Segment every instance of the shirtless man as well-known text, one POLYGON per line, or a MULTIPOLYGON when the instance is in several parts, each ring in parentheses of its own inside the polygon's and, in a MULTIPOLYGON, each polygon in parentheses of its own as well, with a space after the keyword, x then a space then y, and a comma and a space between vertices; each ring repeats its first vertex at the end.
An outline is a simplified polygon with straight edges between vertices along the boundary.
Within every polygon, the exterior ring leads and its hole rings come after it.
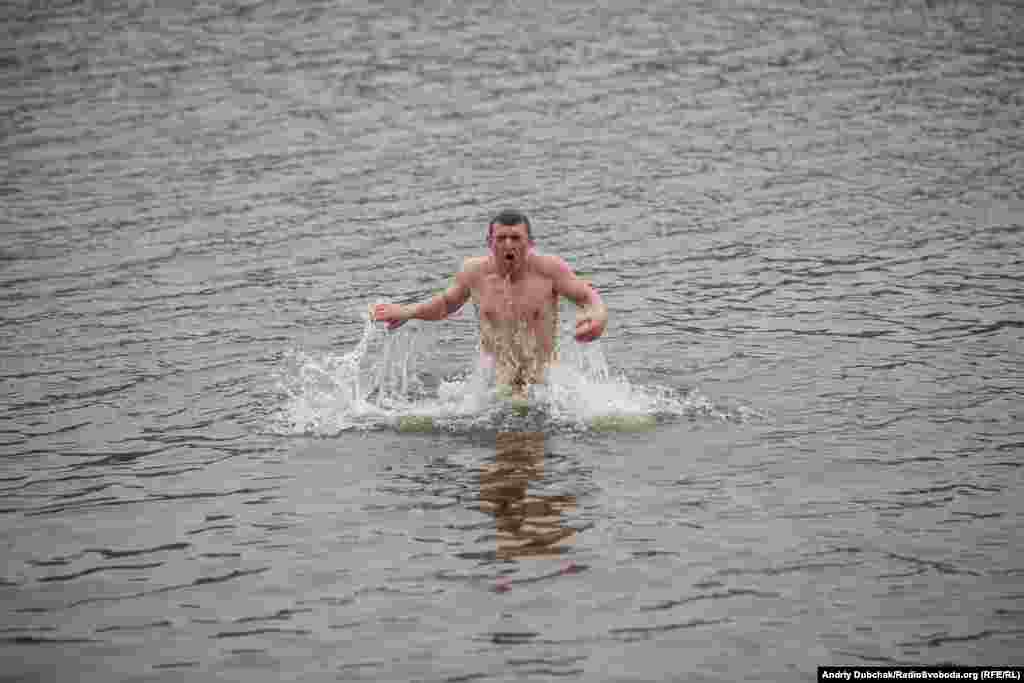
POLYGON ((588 342, 602 336, 607 324, 607 310, 597 292, 587 283, 579 279, 562 258, 534 253, 529 221, 521 212, 505 211, 496 216, 489 226, 487 241, 491 255, 467 258, 453 285, 429 301, 413 305, 379 304, 373 308, 374 320, 388 323, 388 329, 394 329, 410 319, 441 320, 458 311, 471 297, 479 310, 481 349, 484 362, 495 367, 496 384, 509 388, 517 397, 525 397, 529 385, 543 383, 548 365, 557 359, 558 297, 564 295, 579 306, 574 338, 580 342, 588 342))

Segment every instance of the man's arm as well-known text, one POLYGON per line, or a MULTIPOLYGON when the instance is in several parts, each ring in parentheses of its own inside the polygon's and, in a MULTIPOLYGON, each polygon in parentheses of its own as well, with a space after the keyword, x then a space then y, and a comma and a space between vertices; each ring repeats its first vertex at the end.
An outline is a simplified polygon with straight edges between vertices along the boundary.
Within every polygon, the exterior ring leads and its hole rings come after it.
POLYGON ((461 271, 456 274, 454 283, 448 289, 425 302, 407 305, 393 304, 377 304, 373 309, 373 317, 375 321, 388 323, 388 329, 395 329, 410 319, 441 320, 458 311, 471 296, 471 279, 468 267, 471 260, 467 259, 461 271))
POLYGON ((549 256, 545 268, 553 280, 556 293, 573 301, 580 309, 577 314, 575 337, 579 342, 590 342, 604 334, 608 317, 607 308, 598 293, 591 285, 577 277, 567 263, 559 257, 549 256))

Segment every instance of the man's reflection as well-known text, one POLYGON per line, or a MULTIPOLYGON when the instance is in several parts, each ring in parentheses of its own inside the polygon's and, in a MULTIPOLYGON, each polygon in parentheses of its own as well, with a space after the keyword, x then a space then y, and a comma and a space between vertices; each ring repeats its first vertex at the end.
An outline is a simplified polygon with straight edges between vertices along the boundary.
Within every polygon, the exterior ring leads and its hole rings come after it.
POLYGON ((502 559, 558 557, 575 536, 577 530, 561 526, 561 512, 574 510, 576 506, 575 496, 547 496, 527 495, 529 481, 542 480, 545 449, 545 436, 542 432, 514 433, 497 434, 495 463, 484 466, 481 471, 480 510, 495 516, 497 532, 497 556, 502 559))

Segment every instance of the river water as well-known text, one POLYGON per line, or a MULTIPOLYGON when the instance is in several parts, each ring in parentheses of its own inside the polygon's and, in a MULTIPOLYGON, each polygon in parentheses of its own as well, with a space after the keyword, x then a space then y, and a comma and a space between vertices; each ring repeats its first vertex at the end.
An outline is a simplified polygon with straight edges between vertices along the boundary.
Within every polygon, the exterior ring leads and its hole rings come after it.
POLYGON ((820 664, 1024 664, 1024 554, 1020 546, 1024 295, 1024 9, 1012 0, 632 2, 518 1, 105 2, 8 3, 0 12, 1 207, 0 658, 3 680, 154 681, 544 681, 811 681, 820 664), (495 398, 475 365, 476 324, 470 307, 446 323, 414 322, 389 335, 365 319, 371 302, 423 300, 445 286, 464 257, 483 253, 487 219, 506 206, 529 213, 540 250, 561 255, 600 290, 611 311, 607 335, 585 349, 563 339, 568 362, 528 411, 495 398))

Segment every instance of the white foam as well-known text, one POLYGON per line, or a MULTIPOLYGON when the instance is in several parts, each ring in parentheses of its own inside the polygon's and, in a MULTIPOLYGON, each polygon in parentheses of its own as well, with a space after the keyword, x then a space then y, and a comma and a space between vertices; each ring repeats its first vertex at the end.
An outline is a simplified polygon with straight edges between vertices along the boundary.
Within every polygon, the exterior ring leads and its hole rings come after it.
MULTIPOLYGON (((342 355, 293 352, 278 382, 285 399, 275 429, 280 433, 329 435, 352 429, 370 429, 397 425, 400 418, 410 416, 431 417, 438 428, 459 431, 494 425, 513 410, 496 393, 493 368, 480 360, 458 375, 441 381, 435 392, 429 392, 420 377, 433 366, 425 349, 437 349, 432 324, 410 324, 392 332, 373 322, 365 311, 362 337, 351 351, 342 355)), ((560 361, 549 368, 546 385, 530 387, 530 406, 540 413, 544 428, 584 429, 597 418, 642 416, 668 417, 699 413, 708 414, 710 402, 694 392, 634 385, 623 375, 613 376, 599 340, 581 345, 572 338, 572 325, 566 322, 559 334, 560 361)), ((571 316, 562 315, 562 321, 571 321, 571 316)))

